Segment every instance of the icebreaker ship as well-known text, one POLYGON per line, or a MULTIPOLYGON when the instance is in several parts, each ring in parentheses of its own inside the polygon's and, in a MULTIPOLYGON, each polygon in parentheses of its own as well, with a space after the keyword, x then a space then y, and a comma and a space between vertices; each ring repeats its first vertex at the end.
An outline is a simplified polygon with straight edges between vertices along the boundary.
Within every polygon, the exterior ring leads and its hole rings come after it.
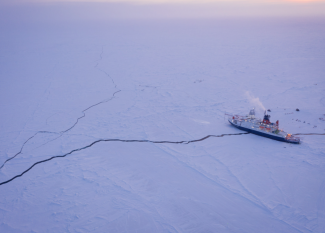
POLYGON ((230 124, 241 130, 242 130, 261 136, 284 142, 299 144, 300 142, 300 138, 296 137, 291 134, 287 133, 280 129, 279 128, 279 121, 276 121, 276 123, 271 123, 270 120, 270 115, 267 115, 266 111, 265 111, 263 120, 255 118, 255 111, 253 108, 246 117, 241 116, 237 115, 229 115, 229 119, 228 120, 230 124))

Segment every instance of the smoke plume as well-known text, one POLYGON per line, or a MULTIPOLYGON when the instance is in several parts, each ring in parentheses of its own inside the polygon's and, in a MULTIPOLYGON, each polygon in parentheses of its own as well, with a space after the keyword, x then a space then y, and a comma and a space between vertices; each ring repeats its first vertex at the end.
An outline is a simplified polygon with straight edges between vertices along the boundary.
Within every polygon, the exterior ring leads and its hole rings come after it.
POLYGON ((245 92, 245 93, 247 97, 248 100, 252 106, 253 107, 259 112, 264 112, 266 109, 262 103, 259 99, 260 98, 256 97, 253 95, 248 91, 245 92))

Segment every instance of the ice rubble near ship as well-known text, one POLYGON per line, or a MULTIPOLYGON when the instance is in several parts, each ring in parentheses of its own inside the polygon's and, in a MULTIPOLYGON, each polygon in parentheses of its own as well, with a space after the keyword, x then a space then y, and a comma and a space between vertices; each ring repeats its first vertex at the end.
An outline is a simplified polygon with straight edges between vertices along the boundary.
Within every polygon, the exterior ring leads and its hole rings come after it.
POLYGON ((230 124, 241 130, 243 130, 257 135, 262 136, 276 140, 286 142, 297 144, 301 143, 300 142, 300 138, 296 137, 295 137, 291 134, 289 134, 279 129, 279 121, 276 121, 276 123, 271 123, 270 120, 270 115, 267 115, 265 111, 263 121, 260 119, 255 118, 255 111, 253 108, 246 117, 241 116, 237 115, 229 115, 229 119, 228 120, 230 124))

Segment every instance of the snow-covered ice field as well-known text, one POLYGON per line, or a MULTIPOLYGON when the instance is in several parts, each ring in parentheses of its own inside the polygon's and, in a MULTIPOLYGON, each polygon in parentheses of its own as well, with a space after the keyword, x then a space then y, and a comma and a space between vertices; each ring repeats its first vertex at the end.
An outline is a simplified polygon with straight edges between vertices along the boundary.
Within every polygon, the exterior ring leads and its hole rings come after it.
POLYGON ((9 24, 2 21, 0 31, 0 232, 325 232, 325 19, 260 19, 171 20, 132 20, 48 22, 35 21, 9 24), (254 106, 260 118, 263 113, 262 106, 271 110, 271 121, 279 120, 281 128, 294 134, 320 134, 316 135, 301 135, 302 144, 296 145, 276 141, 243 132, 230 126, 225 119, 225 112, 245 115, 254 106), (214 136, 198 141, 209 135, 214 136))

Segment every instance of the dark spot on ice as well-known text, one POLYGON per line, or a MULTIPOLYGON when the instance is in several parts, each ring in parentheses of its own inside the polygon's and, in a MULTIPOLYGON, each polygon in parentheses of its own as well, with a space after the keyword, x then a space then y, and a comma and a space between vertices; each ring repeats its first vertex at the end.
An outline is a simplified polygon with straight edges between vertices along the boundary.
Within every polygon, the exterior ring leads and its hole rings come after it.
POLYGON ((300 111, 297 107, 296 111, 300 111))
POLYGON ((200 83, 204 80, 197 80, 195 81, 193 82, 195 83, 200 83))
POLYGON ((271 112, 271 110, 269 109, 266 111, 271 112))

